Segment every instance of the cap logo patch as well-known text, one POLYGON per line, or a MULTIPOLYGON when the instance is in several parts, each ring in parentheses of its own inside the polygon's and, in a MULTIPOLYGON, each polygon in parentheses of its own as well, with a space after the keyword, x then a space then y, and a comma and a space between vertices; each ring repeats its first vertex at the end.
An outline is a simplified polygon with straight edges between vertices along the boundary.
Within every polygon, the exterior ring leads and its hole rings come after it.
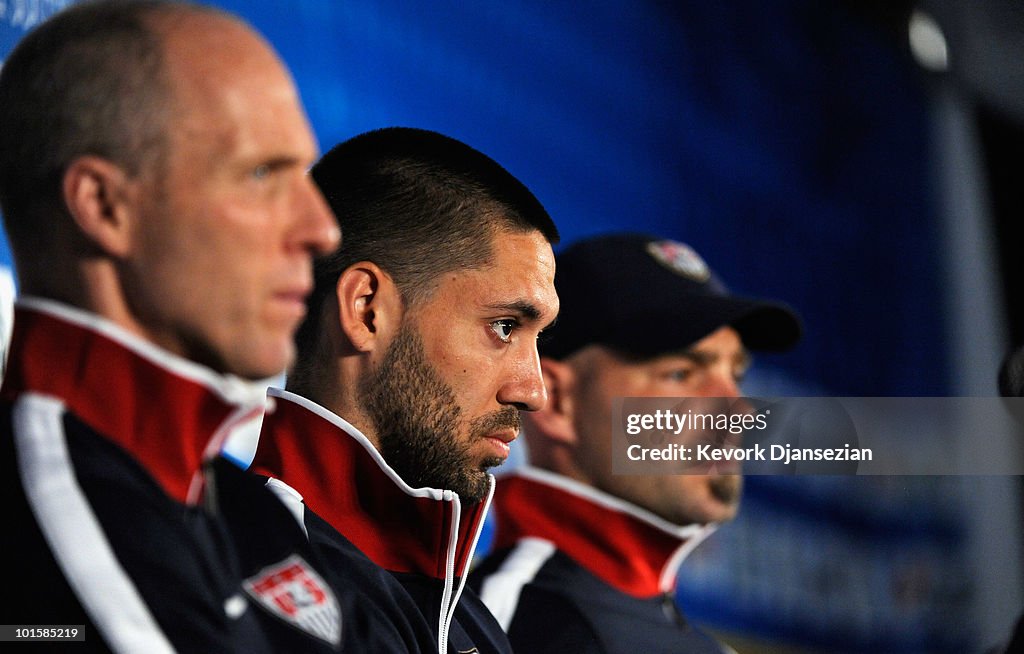
POLYGON ((282 561, 262 569, 259 573, 243 581, 243 588, 261 606, 272 614, 293 626, 337 647, 341 640, 341 615, 335 596, 321 577, 296 553, 282 561))
POLYGON ((653 258, 668 269, 691 280, 702 283, 708 280, 710 276, 710 270, 702 258, 691 248, 685 244, 676 241, 664 240, 649 242, 646 249, 653 258))

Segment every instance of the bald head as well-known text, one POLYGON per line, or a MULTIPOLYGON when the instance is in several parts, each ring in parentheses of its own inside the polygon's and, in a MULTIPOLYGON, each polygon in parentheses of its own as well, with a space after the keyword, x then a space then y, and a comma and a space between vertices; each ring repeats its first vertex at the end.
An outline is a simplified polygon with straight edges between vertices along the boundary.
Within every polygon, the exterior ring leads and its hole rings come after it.
POLYGON ((197 139, 218 139, 220 148, 210 148, 210 155, 219 156, 220 151, 238 147, 247 142, 248 133, 257 128, 264 132, 278 130, 289 120, 308 129, 277 134, 282 143, 292 143, 301 150, 296 155, 313 161, 318 152, 304 115, 300 115, 301 103, 290 75, 269 44, 258 34, 231 16, 212 12, 180 12, 172 15, 158 17, 156 24, 163 39, 164 81, 172 113, 164 118, 167 131, 166 151, 178 151, 197 139), (282 120, 266 120, 267 114, 282 120))
POLYGON ((290 75, 267 42, 238 19, 212 9, 180 3, 106 1, 76 5, 27 35, 0 73, 0 200, 23 292, 77 305, 172 353, 222 371, 256 379, 281 373, 293 357, 293 332, 305 313, 304 299, 312 285, 312 258, 333 251, 340 239, 336 223, 307 173, 319 152, 290 75))
POLYGON ((72 161, 85 154, 106 158, 133 176, 148 167, 158 166, 166 147, 167 122, 175 109, 165 63, 164 38, 180 32, 184 27, 202 23, 234 24, 235 29, 246 29, 221 11, 197 5, 151 0, 107 0, 73 5, 39 26, 18 44, 0 70, 0 173, 0 206, 19 270, 31 259, 51 250, 67 213, 61 193, 62 176, 72 161))

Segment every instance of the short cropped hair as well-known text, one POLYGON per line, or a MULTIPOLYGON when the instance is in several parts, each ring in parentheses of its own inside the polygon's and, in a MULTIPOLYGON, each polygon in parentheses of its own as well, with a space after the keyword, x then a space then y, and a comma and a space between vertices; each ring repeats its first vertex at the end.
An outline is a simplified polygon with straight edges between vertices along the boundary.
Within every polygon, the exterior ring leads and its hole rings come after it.
POLYGON ((74 160, 83 155, 98 155, 124 168, 132 176, 162 161, 167 147, 167 125, 174 97, 165 73, 162 38, 152 19, 180 11, 221 13, 203 6, 157 0, 100 0, 73 5, 41 24, 17 45, 0 70, 0 206, 12 246, 29 253, 45 243, 61 216, 68 216, 61 189, 63 175, 74 160))
POLYGON ((485 266, 493 258, 491 240, 497 229, 523 233, 538 231, 552 244, 558 243, 558 229, 542 205, 529 189, 490 157, 455 139, 428 130, 394 127, 364 133, 336 146, 313 167, 312 175, 338 219, 343 241, 339 251, 315 261, 315 288, 308 301, 307 319, 296 334, 299 365, 315 351, 324 301, 334 290, 342 271, 358 261, 372 261, 392 277, 407 308, 429 298, 442 274, 456 270, 470 270, 485 266))

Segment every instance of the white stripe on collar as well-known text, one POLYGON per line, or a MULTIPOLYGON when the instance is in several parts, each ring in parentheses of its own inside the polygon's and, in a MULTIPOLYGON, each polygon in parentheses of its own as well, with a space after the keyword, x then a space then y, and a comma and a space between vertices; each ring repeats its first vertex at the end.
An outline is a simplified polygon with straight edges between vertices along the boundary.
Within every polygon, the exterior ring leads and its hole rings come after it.
POLYGON ((149 361, 175 374, 207 387, 222 399, 231 404, 253 406, 262 404, 265 400, 266 388, 277 379, 276 377, 263 380, 251 381, 234 375, 218 373, 207 367, 169 352, 98 315, 54 300, 32 296, 21 296, 16 302, 16 306, 46 314, 101 334, 149 361))

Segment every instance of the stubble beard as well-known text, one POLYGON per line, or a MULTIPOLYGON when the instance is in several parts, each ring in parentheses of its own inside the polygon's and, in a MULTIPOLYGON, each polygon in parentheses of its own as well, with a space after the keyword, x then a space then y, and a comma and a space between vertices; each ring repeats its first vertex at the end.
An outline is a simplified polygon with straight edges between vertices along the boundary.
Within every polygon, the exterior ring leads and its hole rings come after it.
POLYGON ((361 403, 375 426, 382 457, 407 484, 414 488, 427 487, 452 490, 464 500, 474 502, 482 500, 490 492, 490 476, 486 470, 504 462, 500 457, 487 457, 475 465, 471 452, 472 445, 484 435, 509 427, 519 430, 519 412, 511 406, 477 418, 468 424, 469 437, 464 443, 459 441, 459 426, 463 423, 461 410, 452 387, 444 381, 427 358, 421 337, 413 326, 407 323, 402 326, 377 369, 370 374, 360 388, 361 403))

